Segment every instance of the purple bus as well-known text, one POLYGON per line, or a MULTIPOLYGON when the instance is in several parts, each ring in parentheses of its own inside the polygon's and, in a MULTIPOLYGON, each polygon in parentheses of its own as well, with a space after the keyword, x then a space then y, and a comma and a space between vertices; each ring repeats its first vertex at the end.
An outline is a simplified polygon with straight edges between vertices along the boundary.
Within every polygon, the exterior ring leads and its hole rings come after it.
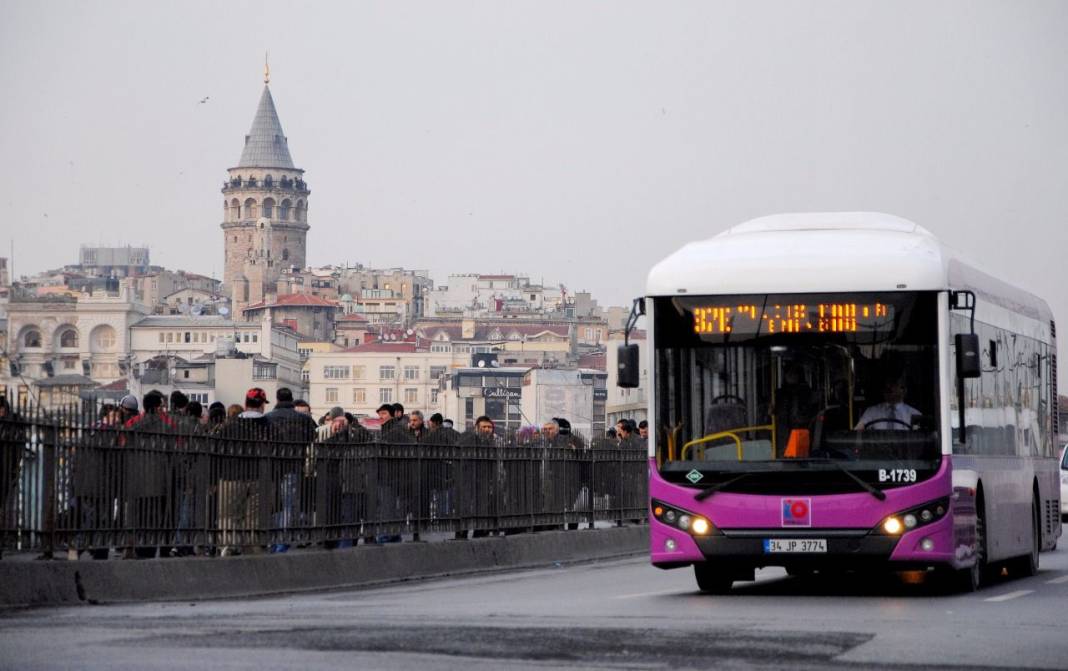
POLYGON ((1027 575, 1037 572, 1040 552, 1054 547, 1061 533, 1059 473, 1054 441, 1057 431, 1055 326, 1046 302, 975 270, 923 228, 897 217, 871 213, 785 214, 757 219, 681 249, 651 269, 645 298, 637 300, 629 327, 644 313, 648 330, 643 363, 637 344, 627 342, 620 350, 620 386, 635 386, 645 366, 649 384, 650 536, 652 565, 666 569, 693 566, 700 590, 723 593, 736 581, 753 580, 755 568, 782 565, 790 574, 871 568, 923 570, 952 589, 975 590, 994 566, 1027 575))

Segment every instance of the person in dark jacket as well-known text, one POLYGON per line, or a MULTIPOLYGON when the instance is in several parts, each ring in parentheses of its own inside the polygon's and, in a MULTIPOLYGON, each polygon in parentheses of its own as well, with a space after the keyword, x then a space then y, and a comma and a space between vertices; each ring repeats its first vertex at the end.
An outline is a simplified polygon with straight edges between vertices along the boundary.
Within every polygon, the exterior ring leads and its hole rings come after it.
POLYGON ((273 427, 285 426, 291 423, 303 432, 307 432, 309 442, 314 436, 317 426, 311 416, 296 409, 292 392, 289 388, 281 387, 276 392, 276 407, 265 415, 268 421, 273 427))
MULTIPOLYGON (((282 387, 276 391, 276 407, 265 415, 275 447, 283 470, 279 477, 277 499, 273 504, 275 526, 285 531, 301 517, 298 508, 300 477, 308 451, 315 439, 318 427, 310 415, 297 410, 290 388, 282 387)), ((271 552, 285 552, 289 547, 289 543, 277 542, 270 545, 271 552)))
MULTIPOLYGON (((26 450, 26 426, 16 414, 5 396, 0 395, 0 529, 13 531, 17 528, 18 484, 23 457, 26 450)), ((13 532, 8 538, 6 533, 0 536, 0 552, 8 541, 15 541, 13 532)))
MULTIPOLYGON (((126 428, 130 431, 119 439, 124 446, 124 482, 127 501, 127 526, 135 535, 151 530, 168 528, 165 507, 170 480, 170 469, 166 467, 167 453, 173 450, 175 423, 164 411, 164 395, 154 390, 145 394, 142 400, 143 412, 127 421, 126 428)), ((124 557, 150 558, 156 556, 158 548, 145 542, 138 542, 136 536, 124 552, 124 557)))
POLYGON ((409 414, 408 428, 408 432, 413 439, 417 442, 424 442, 428 434, 428 428, 424 422, 424 417, 422 412, 418 410, 414 410, 409 414))

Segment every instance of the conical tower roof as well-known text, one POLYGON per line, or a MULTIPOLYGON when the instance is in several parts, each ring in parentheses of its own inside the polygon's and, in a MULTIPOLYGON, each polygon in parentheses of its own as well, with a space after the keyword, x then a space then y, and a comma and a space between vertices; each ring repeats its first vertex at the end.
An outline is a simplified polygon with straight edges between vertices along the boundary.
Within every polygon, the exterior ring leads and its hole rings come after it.
POLYGON ((295 169, 293 162, 288 149, 287 139, 284 135, 268 85, 265 85, 251 128, 245 139, 245 143, 238 167, 277 168, 295 169))

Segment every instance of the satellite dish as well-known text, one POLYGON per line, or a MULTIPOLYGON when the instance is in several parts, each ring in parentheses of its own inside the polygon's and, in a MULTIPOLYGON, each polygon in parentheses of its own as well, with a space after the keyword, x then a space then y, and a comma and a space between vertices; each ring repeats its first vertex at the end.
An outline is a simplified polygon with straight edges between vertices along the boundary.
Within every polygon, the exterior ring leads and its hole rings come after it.
POLYGON ((193 316, 200 316, 203 314, 204 308, 203 304, 197 303, 191 307, 190 311, 193 316))
POLYGON ((220 315, 225 317, 226 316, 230 313, 230 309, 224 306, 220 307, 218 311, 220 315))
POLYGON ((187 304, 183 303, 179 303, 177 309, 180 314, 185 314, 189 311, 189 307, 187 304))
POLYGON ((485 360, 479 360, 477 364, 478 367, 480 368, 484 368, 485 366, 485 360))
POLYGON ((173 379, 175 377, 177 372, 176 368, 171 368, 169 371, 170 377, 173 379))
POLYGON ((414 333, 413 329, 410 328, 406 330, 406 335, 409 336, 413 335, 414 333))

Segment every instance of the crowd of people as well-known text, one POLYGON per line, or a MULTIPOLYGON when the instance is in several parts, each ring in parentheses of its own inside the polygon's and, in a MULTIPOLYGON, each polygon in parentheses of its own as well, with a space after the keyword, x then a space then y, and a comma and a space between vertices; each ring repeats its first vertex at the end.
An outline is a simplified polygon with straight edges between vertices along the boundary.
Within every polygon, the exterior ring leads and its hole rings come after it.
MULTIPOLYGON (((260 388, 248 389, 244 405, 213 402, 205 409, 198 401, 192 401, 181 391, 171 392, 169 399, 158 391, 148 391, 139 402, 134 395, 126 395, 116 404, 105 404, 100 408, 98 426, 105 427, 180 429, 212 432, 234 423, 264 426, 295 425, 306 427, 314 440, 324 441, 337 436, 372 439, 372 433, 358 418, 340 406, 335 406, 316 420, 307 401, 294 398, 291 390, 284 387, 277 390, 274 408, 267 410, 270 403, 264 390, 260 388)), ((503 444, 511 438, 502 434, 489 416, 479 416, 463 434, 454 428, 454 421, 436 412, 427 417, 419 410, 407 411, 401 403, 386 403, 377 408, 378 428, 381 438, 392 441, 450 444, 467 442, 503 444)), ((524 426, 514 433, 515 444, 524 445, 540 441, 547 446, 581 448, 588 446, 584 437, 572 432, 570 420, 555 416, 540 426, 524 426)), ((606 434, 607 444, 643 448, 648 438, 648 422, 622 418, 606 434)))
MULTIPOLYGON (((315 419, 308 404, 281 387, 272 402, 262 388, 250 388, 242 405, 213 403, 206 408, 177 390, 168 396, 155 390, 102 406, 92 421, 80 423, 78 432, 64 431, 44 438, 57 444, 59 526, 78 532, 68 547, 104 559, 112 550, 127 558, 232 553, 257 549, 284 553, 296 528, 346 527, 343 538, 322 543, 328 548, 351 546, 359 537, 370 543, 400 540, 396 534, 357 536, 350 531, 368 519, 493 518, 505 504, 550 510, 589 511, 619 479, 603 468, 595 476, 577 453, 593 447, 642 447, 647 428, 625 419, 616 424, 616 434, 590 445, 563 416, 513 432, 500 431, 491 418, 481 415, 462 433, 439 413, 429 414, 397 404, 383 404, 369 427, 339 406, 315 419), (393 472, 370 483, 360 469, 364 445, 373 446, 562 448, 562 452, 538 451, 534 467, 525 455, 513 471, 474 453, 460 452, 458 459, 472 459, 463 478, 453 458, 405 448, 401 461, 423 453, 423 464, 393 462, 393 472), (509 499, 508 485, 533 495, 529 500, 509 499), (566 494, 552 491, 566 481, 577 488, 566 494), (283 539, 263 546, 262 538, 283 539), (203 545, 206 529, 212 541, 203 545)), ((9 520, 14 489, 31 490, 33 459, 17 457, 32 440, 24 422, 0 426, 5 455, 0 530, 18 525, 9 520)), ((0 418, 12 416, 4 401, 0 418)))

